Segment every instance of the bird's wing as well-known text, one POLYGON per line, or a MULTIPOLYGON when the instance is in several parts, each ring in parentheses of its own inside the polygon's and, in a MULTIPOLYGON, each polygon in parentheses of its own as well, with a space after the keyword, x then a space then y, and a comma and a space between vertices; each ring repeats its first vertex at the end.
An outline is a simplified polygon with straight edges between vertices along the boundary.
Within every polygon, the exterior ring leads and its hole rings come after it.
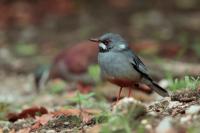
POLYGON ((145 65, 144 64, 137 55, 136 55, 130 50, 129 52, 129 50, 125 52, 126 56, 128 57, 129 61, 132 65, 136 71, 137 71, 144 76, 148 78, 150 78, 149 75, 149 73, 145 65))
POLYGON ((147 74, 148 76, 149 73, 146 67, 143 62, 142 62, 138 56, 134 55, 131 60, 131 63, 135 69, 141 73, 146 75, 147 74))
POLYGON ((125 53, 125 54, 128 58, 130 63, 131 63, 133 67, 137 72, 141 74, 142 77, 144 77, 143 80, 144 83, 148 85, 153 89, 159 94, 162 96, 167 97, 165 96, 169 96, 169 94, 166 90, 161 87, 154 81, 153 80, 149 75, 148 71, 146 67, 143 62, 139 59, 140 58, 136 56, 132 51, 128 50, 125 53))

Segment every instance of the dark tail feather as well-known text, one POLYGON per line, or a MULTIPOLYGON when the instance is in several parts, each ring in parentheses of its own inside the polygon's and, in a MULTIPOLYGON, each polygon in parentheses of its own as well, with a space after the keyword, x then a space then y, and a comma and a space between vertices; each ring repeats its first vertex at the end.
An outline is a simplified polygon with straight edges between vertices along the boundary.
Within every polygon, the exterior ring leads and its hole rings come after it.
POLYGON ((160 95, 164 97, 168 97, 169 95, 168 91, 163 88, 160 86, 154 81, 149 77, 145 77, 147 78, 144 78, 143 82, 145 83, 156 92, 160 95))
POLYGON ((150 86, 153 90, 159 94, 164 97, 168 97, 169 95, 169 93, 163 88, 156 83, 157 82, 152 81, 150 85, 150 86))

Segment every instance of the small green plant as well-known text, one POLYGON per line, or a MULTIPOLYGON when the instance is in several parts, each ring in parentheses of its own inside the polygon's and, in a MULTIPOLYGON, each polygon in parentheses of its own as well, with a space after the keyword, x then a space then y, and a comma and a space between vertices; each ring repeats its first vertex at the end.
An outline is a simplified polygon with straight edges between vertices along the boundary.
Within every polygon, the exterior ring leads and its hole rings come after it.
MULTIPOLYGON (((101 131, 101 133, 119 132, 130 133, 131 133, 132 129, 130 125, 129 120, 131 118, 127 118, 125 115, 119 114, 110 114, 110 116, 108 118, 108 122, 103 125, 101 131)), ((132 122, 131 124, 133 124, 132 122)))
POLYGON ((200 77, 194 78, 195 77, 186 76, 182 79, 174 79, 174 80, 171 78, 169 79, 170 83, 169 87, 171 91, 175 91, 183 89, 194 89, 192 90, 196 89, 197 86, 200 85, 200 77))
MULTIPOLYGON (((68 100, 73 103, 78 104, 81 102, 81 105, 85 108, 93 108, 101 110, 103 112, 107 112, 110 108, 110 106, 105 99, 100 99, 100 101, 97 97, 98 94, 92 92, 87 94, 83 94, 79 92, 77 92, 76 96, 68 100)), ((69 106, 65 106, 65 108, 70 108, 69 106)))
POLYGON ((69 101, 78 105, 85 108, 86 106, 86 108, 90 108, 92 106, 90 104, 93 98, 91 97, 95 96, 95 93, 92 92, 87 94, 83 94, 78 91, 77 90, 76 96, 70 99, 69 100, 69 101))
POLYGON ((90 67, 89 65, 88 74, 98 83, 100 80, 100 69, 99 65, 91 65, 90 67))
POLYGON ((187 133, 199 133, 200 129, 199 125, 200 127, 200 124, 195 122, 194 124, 187 129, 187 133))
POLYGON ((6 116, 7 112, 11 111, 10 110, 10 104, 5 102, 0 102, 0 120, 2 120, 6 119, 6 116))
POLYGON ((50 89, 49 90, 51 94, 60 94, 65 90, 66 84, 64 81, 60 80, 57 80, 49 83, 49 87, 50 89))
POLYGON ((140 124, 137 128, 136 133, 145 133, 146 130, 145 129, 144 125, 140 124))
POLYGON ((70 101, 73 102, 77 103, 82 102, 80 103, 88 102, 88 99, 94 96, 96 94, 92 92, 87 94, 82 94, 78 91, 75 97, 71 98, 70 101))
POLYGON ((146 107, 141 103, 136 100, 135 100, 128 102, 129 101, 125 99, 124 101, 114 108, 112 112, 108 113, 108 120, 107 122, 103 124, 102 129, 102 133, 119 132, 128 133, 132 133, 132 131, 136 131, 139 133, 144 133, 144 129, 145 130, 143 126, 140 126, 141 124, 140 120, 141 116, 144 117, 146 117, 146 107))

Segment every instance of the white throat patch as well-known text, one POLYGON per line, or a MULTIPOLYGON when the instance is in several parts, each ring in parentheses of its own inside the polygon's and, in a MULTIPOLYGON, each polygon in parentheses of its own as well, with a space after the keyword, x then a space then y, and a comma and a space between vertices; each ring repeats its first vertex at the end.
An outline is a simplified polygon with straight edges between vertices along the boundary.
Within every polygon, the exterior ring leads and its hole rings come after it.
POLYGON ((99 47, 100 47, 105 50, 107 49, 106 45, 102 43, 99 43, 99 47))

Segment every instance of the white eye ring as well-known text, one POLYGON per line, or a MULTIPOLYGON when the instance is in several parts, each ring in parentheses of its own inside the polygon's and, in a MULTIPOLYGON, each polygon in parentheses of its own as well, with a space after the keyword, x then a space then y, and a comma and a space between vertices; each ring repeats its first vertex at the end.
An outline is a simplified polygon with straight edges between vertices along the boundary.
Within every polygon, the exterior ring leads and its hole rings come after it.
POLYGON ((107 48, 105 44, 103 43, 99 43, 99 47, 103 49, 104 50, 108 49, 107 48))

